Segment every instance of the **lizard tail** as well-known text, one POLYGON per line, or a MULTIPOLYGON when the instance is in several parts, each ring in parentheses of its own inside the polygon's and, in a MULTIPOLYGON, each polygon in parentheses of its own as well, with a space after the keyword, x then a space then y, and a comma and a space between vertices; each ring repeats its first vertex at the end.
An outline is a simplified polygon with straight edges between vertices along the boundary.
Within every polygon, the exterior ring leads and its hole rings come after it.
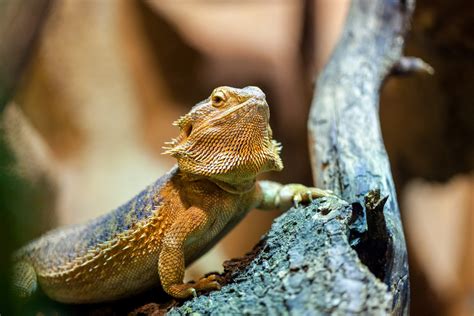
POLYGON ((37 278, 36 273, 32 265, 25 261, 19 261, 14 265, 13 270, 13 290, 16 295, 21 298, 27 298, 32 296, 36 292, 37 288, 37 278))

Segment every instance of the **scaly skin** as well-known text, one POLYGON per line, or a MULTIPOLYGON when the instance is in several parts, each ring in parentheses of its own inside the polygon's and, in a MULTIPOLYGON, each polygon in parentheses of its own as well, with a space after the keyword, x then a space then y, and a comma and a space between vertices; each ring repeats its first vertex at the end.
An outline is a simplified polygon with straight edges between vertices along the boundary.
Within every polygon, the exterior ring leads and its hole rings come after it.
POLYGON ((127 203, 110 213, 84 224, 57 229, 23 247, 14 256, 14 286, 19 296, 28 297, 39 287, 52 299, 68 303, 89 303, 113 300, 133 295, 159 283, 167 293, 177 298, 185 298, 196 295, 196 290, 212 290, 221 288, 214 275, 204 278, 193 284, 183 284, 185 266, 201 256, 244 217, 251 208, 286 210, 294 203, 331 194, 325 191, 297 184, 283 185, 269 181, 256 181, 256 176, 263 172, 282 169, 283 165, 279 156, 280 146, 273 138, 269 123, 269 109, 262 91, 256 87, 247 87, 243 89, 221 87, 214 90, 208 99, 198 104, 187 114, 174 123, 180 127, 180 135, 170 143, 166 152, 177 158, 178 165, 127 203))

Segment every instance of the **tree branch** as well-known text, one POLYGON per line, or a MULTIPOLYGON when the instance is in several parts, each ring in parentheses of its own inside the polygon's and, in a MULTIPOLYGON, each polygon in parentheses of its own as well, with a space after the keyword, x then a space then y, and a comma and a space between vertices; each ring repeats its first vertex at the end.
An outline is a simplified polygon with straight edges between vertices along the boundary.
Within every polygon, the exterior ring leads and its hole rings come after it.
MULTIPOLYGON (((342 38, 333 55, 317 83, 317 95, 312 106, 309 124, 313 171, 317 186, 331 189, 348 201, 354 201, 364 206, 364 197, 369 190, 377 188, 388 199, 383 211, 387 240, 387 248, 385 253, 377 253, 378 249, 371 249, 362 241, 358 248, 370 252, 364 255, 367 261, 372 256, 384 256, 383 260, 371 268, 379 270, 379 277, 388 285, 393 298, 393 313, 402 314, 407 312, 409 291, 407 253, 395 190, 381 134, 378 115, 379 93, 382 83, 401 58, 405 34, 414 6, 413 1, 388 1, 354 0, 352 4, 342 38)), ((368 213, 353 228, 362 234, 372 215, 368 213)))

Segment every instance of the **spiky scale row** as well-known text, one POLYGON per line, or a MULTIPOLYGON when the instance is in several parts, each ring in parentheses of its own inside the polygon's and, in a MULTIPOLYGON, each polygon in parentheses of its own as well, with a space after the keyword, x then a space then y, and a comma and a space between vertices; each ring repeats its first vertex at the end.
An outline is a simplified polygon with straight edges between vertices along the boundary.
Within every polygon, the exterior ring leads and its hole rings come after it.
POLYGON ((57 281, 60 282, 64 279, 66 283, 76 280, 86 272, 90 272, 111 264, 114 268, 127 260, 132 259, 136 256, 140 255, 144 256, 149 250, 149 245, 154 243, 162 237, 163 233, 163 216, 155 215, 150 218, 148 222, 142 223, 138 223, 134 229, 118 235, 115 239, 103 244, 97 245, 97 247, 89 250, 86 256, 76 258, 65 266, 57 267, 60 272, 55 272, 41 275, 41 277, 50 279, 51 282, 57 281), (111 261, 118 256, 120 260, 111 261), (151 229, 154 233, 149 233, 151 229))

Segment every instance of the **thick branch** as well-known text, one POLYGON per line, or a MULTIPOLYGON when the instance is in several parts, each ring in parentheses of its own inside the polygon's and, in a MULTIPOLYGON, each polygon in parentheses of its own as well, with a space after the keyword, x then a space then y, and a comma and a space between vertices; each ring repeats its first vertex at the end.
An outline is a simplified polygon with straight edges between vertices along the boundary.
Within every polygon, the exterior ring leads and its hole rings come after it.
MULTIPOLYGON (((405 243, 393 181, 380 130, 378 114, 379 92, 384 79, 401 57, 403 39, 414 4, 410 1, 388 1, 354 0, 349 15, 342 38, 333 55, 317 83, 317 93, 311 111, 309 124, 311 144, 312 164, 317 185, 331 189, 348 201, 358 202, 364 206, 364 196, 371 189, 379 189, 383 196, 389 196, 383 212, 385 220, 381 222, 385 227, 387 237, 385 253, 377 253, 381 248, 362 247, 371 253, 362 257, 383 256, 383 260, 377 265, 378 275, 389 287, 393 300, 393 312, 399 314, 407 312, 409 289, 407 256, 405 243)), ((362 218, 354 229, 363 232, 369 219, 362 218)))
POLYGON ((265 237, 248 265, 234 272, 232 276, 233 282, 223 287, 221 291, 211 293, 207 296, 201 296, 171 311, 171 315, 189 312, 196 312, 204 314, 213 313, 217 315, 246 314, 283 314, 288 312, 296 315, 309 314, 314 315, 336 313, 341 315, 354 314, 389 314, 392 304, 391 297, 387 296, 387 287, 368 271, 367 267, 361 264, 357 254, 349 244, 349 225, 353 218, 352 207, 341 199, 319 199, 307 208, 294 208, 277 219, 269 233, 265 237))

